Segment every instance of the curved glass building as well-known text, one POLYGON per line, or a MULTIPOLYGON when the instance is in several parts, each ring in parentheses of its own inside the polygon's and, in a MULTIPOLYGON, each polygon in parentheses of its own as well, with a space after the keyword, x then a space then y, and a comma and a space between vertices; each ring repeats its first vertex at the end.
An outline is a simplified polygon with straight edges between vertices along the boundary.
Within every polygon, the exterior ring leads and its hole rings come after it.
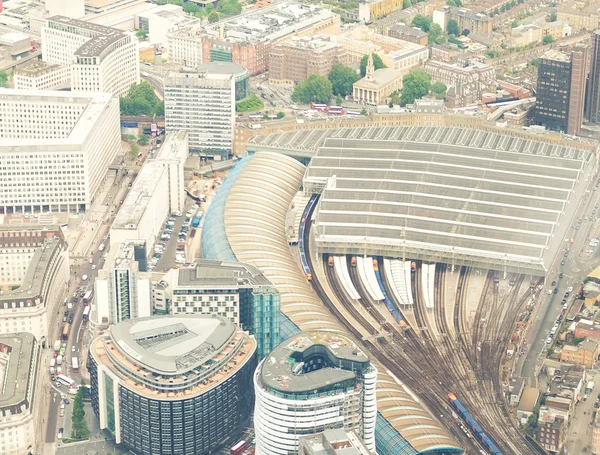
POLYGON ((87 363, 90 374, 93 409, 100 419, 100 428, 109 430, 114 436, 117 443, 125 445, 136 454, 187 455, 203 455, 213 452, 236 436, 251 414, 254 402, 254 393, 250 386, 257 361, 255 340, 224 317, 186 314, 181 316, 156 316, 125 321, 110 327, 108 334, 95 339, 91 345, 87 363))

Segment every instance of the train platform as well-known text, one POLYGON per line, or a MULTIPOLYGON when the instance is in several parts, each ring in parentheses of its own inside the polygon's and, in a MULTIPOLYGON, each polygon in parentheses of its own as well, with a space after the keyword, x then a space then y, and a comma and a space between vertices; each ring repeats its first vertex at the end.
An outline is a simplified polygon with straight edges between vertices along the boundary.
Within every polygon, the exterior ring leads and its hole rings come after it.
MULTIPOLYGON (((470 331, 472 328, 479 303, 481 299, 487 277, 488 271, 487 269, 474 269, 471 270, 465 307, 463 310, 465 315, 465 320, 468 326, 466 329, 470 331)), ((458 269, 454 271, 456 275, 459 273, 458 269)))
POLYGON ((460 273, 459 268, 452 272, 450 267, 448 267, 445 276, 444 308, 449 334, 447 335, 454 339, 456 335, 454 324, 454 312, 458 281, 460 273))

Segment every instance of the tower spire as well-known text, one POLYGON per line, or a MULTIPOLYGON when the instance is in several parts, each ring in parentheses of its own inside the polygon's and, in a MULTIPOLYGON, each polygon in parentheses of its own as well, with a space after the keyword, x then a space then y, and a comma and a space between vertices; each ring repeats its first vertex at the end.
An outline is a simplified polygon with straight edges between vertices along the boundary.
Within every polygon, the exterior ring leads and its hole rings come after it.
POLYGON ((372 81, 374 78, 374 71, 375 71, 373 59, 373 55, 374 54, 370 53, 368 59, 366 69, 366 76, 367 80, 372 81))

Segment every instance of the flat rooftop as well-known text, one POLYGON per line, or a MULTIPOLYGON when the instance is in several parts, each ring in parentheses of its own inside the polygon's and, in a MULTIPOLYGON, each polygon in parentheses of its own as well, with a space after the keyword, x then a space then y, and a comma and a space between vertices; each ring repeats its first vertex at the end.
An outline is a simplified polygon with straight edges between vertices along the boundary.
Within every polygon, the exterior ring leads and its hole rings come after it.
POLYGON ((154 159, 157 160, 183 160, 183 165, 189 153, 189 146, 187 140, 188 133, 187 130, 181 130, 177 131, 168 132, 163 142, 154 159))
POLYGON ((113 344, 119 347, 122 353, 150 371, 167 375, 183 374, 202 365, 226 347, 238 329, 228 319, 214 315, 188 314, 184 316, 171 315, 150 317, 124 321, 110 327, 110 336, 113 344))
POLYGON ((563 52, 553 49, 551 49, 544 53, 541 57, 543 59, 558 61, 563 62, 570 62, 570 56, 567 54, 563 52))
POLYGON ((254 266, 237 262, 225 262, 213 260, 199 260, 196 267, 192 268, 181 268, 176 271, 177 280, 176 285, 180 288, 228 289, 251 288, 262 286, 273 286, 269 280, 254 266))
POLYGON ((20 67, 16 69, 16 74, 29 77, 35 77, 50 73, 54 71, 61 70, 64 68, 57 64, 50 63, 40 60, 34 60, 29 63, 20 67))
POLYGON ((29 382, 36 379, 31 370, 35 370, 38 359, 34 357, 37 353, 35 337, 30 333, 24 332, 22 333, 6 334, 0 335, 0 383, 2 392, 0 395, 0 410, 10 413, 18 413, 22 412, 22 407, 29 408, 33 405, 28 400, 29 389, 34 385, 29 382))
POLYGON ((287 394, 315 392, 325 387, 333 387, 337 384, 345 381, 355 379, 356 375, 353 371, 340 368, 335 364, 350 361, 355 362, 365 368, 370 366, 370 359, 354 342, 342 335, 325 332, 303 332, 284 341, 271 352, 264 360, 260 374, 261 383, 266 387, 287 394), (303 359, 314 354, 313 346, 321 346, 326 348, 329 359, 325 359, 328 365, 318 370, 307 372, 302 372, 303 359))

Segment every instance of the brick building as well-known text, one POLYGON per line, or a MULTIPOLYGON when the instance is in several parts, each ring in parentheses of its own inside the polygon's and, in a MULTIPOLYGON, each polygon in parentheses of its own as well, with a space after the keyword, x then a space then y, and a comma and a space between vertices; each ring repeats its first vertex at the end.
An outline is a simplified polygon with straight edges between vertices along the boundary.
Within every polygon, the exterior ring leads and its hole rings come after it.
POLYGON ((388 36, 426 46, 428 45, 428 34, 416 27, 411 27, 401 23, 394 25, 388 29, 388 36))

